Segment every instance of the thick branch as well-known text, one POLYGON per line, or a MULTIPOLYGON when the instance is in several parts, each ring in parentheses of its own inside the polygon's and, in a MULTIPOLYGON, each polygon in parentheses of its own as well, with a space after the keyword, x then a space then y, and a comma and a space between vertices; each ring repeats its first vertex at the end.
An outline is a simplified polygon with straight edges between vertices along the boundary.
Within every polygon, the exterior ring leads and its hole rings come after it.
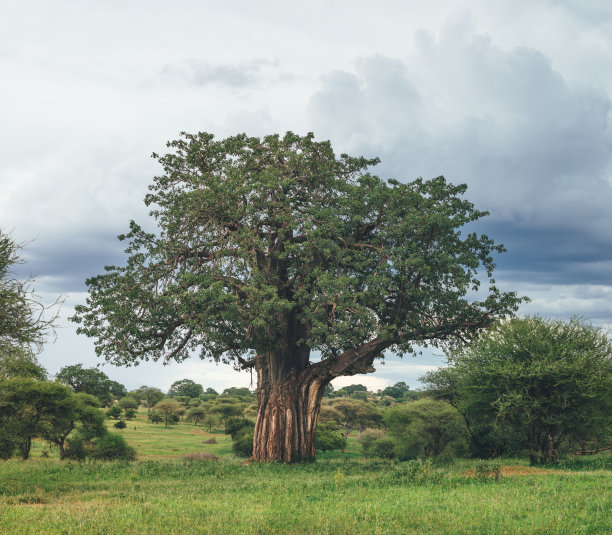
POLYGON ((315 374, 330 380, 336 377, 356 374, 361 373, 369 373, 375 371, 372 365, 374 358, 387 348, 394 344, 395 340, 377 338, 354 349, 345 352, 335 358, 322 361, 313 365, 312 370, 315 374))

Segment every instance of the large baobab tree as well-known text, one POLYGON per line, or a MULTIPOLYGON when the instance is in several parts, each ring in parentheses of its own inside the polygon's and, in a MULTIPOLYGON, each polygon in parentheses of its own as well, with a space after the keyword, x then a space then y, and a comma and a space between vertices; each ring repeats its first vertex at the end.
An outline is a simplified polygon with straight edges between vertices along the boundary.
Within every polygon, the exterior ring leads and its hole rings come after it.
POLYGON ((240 135, 216 141, 211 134, 199 133, 168 143, 171 152, 158 158, 164 173, 155 178, 146 199, 160 232, 148 233, 132 221, 128 235, 127 264, 88 280, 89 298, 73 318, 80 324, 79 331, 95 338, 97 353, 113 363, 128 365, 144 359, 183 360, 197 350, 201 357, 233 363, 239 368, 257 371, 258 406, 253 451, 254 459, 291 462, 315 456, 314 438, 323 390, 334 377, 374 371, 373 362, 388 349, 400 354, 412 352, 416 344, 443 345, 470 338, 497 318, 515 310, 520 300, 514 293, 500 293, 492 282, 482 301, 466 297, 481 281, 480 267, 491 280, 494 263, 491 255, 504 249, 486 236, 461 233, 460 228, 486 214, 461 197, 466 188, 449 184, 443 177, 406 183, 384 181, 366 171, 379 161, 334 154, 330 142, 316 142, 311 134, 301 137, 292 133, 256 138, 240 135))

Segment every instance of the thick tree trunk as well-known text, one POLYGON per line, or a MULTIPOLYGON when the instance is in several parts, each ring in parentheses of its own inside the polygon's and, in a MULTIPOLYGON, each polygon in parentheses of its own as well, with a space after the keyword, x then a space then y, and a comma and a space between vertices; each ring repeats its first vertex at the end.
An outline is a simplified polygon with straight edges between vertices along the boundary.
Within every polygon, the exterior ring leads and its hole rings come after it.
POLYGON ((278 355, 271 353, 257 358, 258 390, 258 410, 254 434, 253 459, 257 461, 278 461, 288 463, 315 458, 316 450, 314 442, 321 401, 325 387, 329 381, 317 376, 310 368, 293 365, 286 365, 294 359, 283 359, 278 355))
POLYGON ((309 362, 310 349, 297 343, 301 338, 298 321, 293 321, 283 351, 272 351, 256 356, 254 365, 257 372, 258 384, 258 405, 257 418, 254 432, 253 459, 257 461, 277 461, 289 463, 305 459, 314 459, 316 455, 315 436, 322 397, 326 386, 335 377, 360 373, 368 373, 373 371, 372 362, 375 356, 392 344, 393 340, 375 339, 357 348, 346 352, 335 358, 313 364, 309 362))

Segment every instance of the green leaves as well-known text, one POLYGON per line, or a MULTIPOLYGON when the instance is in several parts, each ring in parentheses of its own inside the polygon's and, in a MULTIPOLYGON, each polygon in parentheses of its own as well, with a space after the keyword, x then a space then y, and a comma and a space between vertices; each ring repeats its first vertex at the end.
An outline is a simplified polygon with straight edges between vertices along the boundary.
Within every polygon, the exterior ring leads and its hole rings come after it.
POLYGON ((577 318, 568 321, 548 320, 535 316, 501 322, 485 334, 473 345, 453 354, 450 359, 451 367, 428 375, 425 381, 432 386, 432 393, 449 400, 470 420, 490 421, 495 420, 498 426, 518 437, 535 461, 550 461, 556 458, 560 449, 579 439, 589 440, 609 428, 610 393, 609 378, 612 374, 612 344, 606 333, 577 318))
POLYGON ((465 296, 480 285, 480 267, 491 277, 494 266, 492 255, 504 249, 485 236, 461 235, 460 227, 485 215, 462 197, 467 187, 448 184, 443 177, 406 183, 382 180, 366 171, 379 160, 335 155, 329 142, 316 142, 312 133, 302 137, 289 131, 285 136, 271 135, 261 139, 240 135, 220 140, 207 133, 183 134, 182 138, 168 143, 171 153, 156 157, 164 171, 155 179, 145 200, 160 231, 156 234, 145 233, 134 221, 124 239, 129 240, 127 264, 88 280, 90 295, 86 305, 78 306, 74 321, 80 324, 78 331, 96 339, 96 352, 114 363, 127 365, 146 359, 182 360, 198 349, 202 358, 233 360, 243 367, 253 366, 252 356, 270 350, 286 352, 318 350, 328 359, 378 338, 376 354, 392 344, 397 352, 411 351, 414 343, 448 344, 457 339, 467 339, 496 318, 515 311, 520 300, 514 293, 501 294, 493 287, 484 302, 470 302, 465 296))

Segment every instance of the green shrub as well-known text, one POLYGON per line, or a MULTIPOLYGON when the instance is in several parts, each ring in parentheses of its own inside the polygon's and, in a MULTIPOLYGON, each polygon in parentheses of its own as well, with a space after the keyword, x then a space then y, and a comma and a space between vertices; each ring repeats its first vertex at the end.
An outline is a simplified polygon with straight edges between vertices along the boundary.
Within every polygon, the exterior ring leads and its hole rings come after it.
POLYGON ((114 425, 114 427, 118 429, 122 429, 126 428, 127 425, 125 421, 123 420, 118 420, 114 425))
POLYGON ((344 450, 346 447, 347 441, 340 432, 332 430, 324 425, 319 425, 316 432, 315 439, 315 447, 317 451, 321 451, 344 450))
POLYGON ((366 458, 370 455, 377 440, 378 440, 384 436, 384 431, 375 429, 365 431, 359 439, 364 455, 366 458))
POLYGON ((178 414, 174 413, 168 416, 168 422, 171 424, 175 424, 179 423, 180 419, 180 417, 178 414))
POLYGON ((252 432, 254 428, 254 423, 249 420, 242 418, 230 418, 227 420, 225 433, 231 435, 232 440, 236 440, 237 438, 246 433, 252 432))
POLYGON ((103 460, 135 460, 136 456, 135 449, 129 446, 121 435, 113 433, 106 433, 105 435, 96 440, 92 453, 92 457, 103 460))
POLYGON ((0 459, 8 459, 12 457, 16 448, 16 444, 12 436, 7 430, 0 427, 0 459))
POLYGON ((88 456, 92 447, 91 443, 86 441, 81 437, 82 436, 77 435, 73 437, 68 439, 67 438, 65 449, 64 458, 67 459, 82 461, 88 456))
POLYGON ((475 471, 475 476, 477 480, 485 482, 491 480, 498 481, 501 477, 500 467, 499 463, 495 462, 487 461, 481 461, 476 464, 475 471))
POLYGON ((117 405, 113 405, 113 406, 109 408, 106 414, 109 419, 118 419, 121 415, 123 411, 121 407, 117 405))
POLYGON ((392 439, 388 438, 379 438, 374 444, 373 448, 375 456, 387 459, 391 459, 395 457, 395 443, 392 439))
POLYGON ((253 432, 249 431, 237 436, 232 445, 232 449, 235 454, 241 456, 246 457, 250 457, 253 452, 253 442, 254 436, 253 432))
POLYGON ((130 419, 130 420, 136 417, 137 413, 137 411, 133 409, 126 409, 125 412, 125 418, 130 419))
POLYGON ((151 423, 160 423, 164 421, 164 417, 160 412, 156 411, 150 411, 147 416, 147 417, 151 423))

